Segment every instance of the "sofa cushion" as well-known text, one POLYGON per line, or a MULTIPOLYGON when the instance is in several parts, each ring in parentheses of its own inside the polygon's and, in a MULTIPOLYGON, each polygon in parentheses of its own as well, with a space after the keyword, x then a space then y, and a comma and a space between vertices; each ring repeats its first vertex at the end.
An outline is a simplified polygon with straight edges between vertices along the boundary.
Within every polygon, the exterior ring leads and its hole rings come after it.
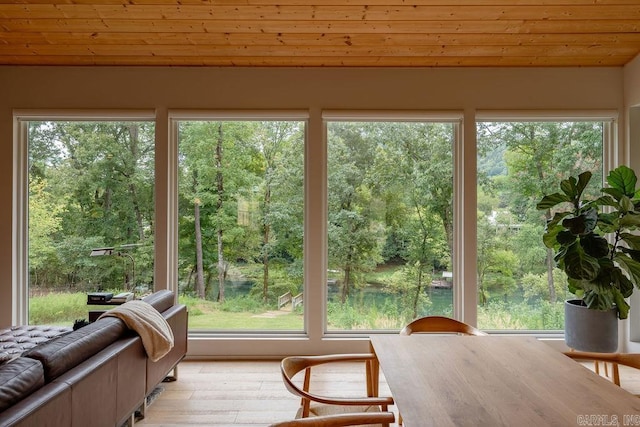
POLYGON ((72 327, 67 327, 44 325, 23 325, 0 329, 0 365, 19 356, 24 352, 38 345, 55 337, 72 331, 72 327))
POLYGON ((175 295, 173 291, 167 290, 160 290, 141 299, 154 307, 157 311, 161 313, 172 307, 175 303, 175 295))
POLYGON ((103 349, 124 335, 127 329, 121 320, 114 318, 105 318, 62 336, 39 345, 24 353, 23 356, 38 360, 43 364, 46 383, 53 380, 103 349))
POLYGON ((10 362, 3 364, 0 368, 0 412, 13 405, 44 385, 44 373, 42 364, 36 360, 28 358, 18 357, 10 362))

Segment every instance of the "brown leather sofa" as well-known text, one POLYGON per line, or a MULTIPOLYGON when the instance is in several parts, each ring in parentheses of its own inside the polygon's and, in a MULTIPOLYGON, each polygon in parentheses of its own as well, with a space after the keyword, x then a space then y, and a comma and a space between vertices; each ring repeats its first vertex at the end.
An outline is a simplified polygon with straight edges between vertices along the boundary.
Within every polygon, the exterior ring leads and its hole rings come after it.
POLYGON ((67 426, 120 426, 133 423, 133 414, 138 410, 144 411, 146 398, 163 379, 173 370, 187 353, 187 313, 185 305, 174 305, 174 293, 163 289, 142 299, 155 307, 167 321, 172 329, 175 343, 171 351, 155 363, 147 357, 140 338, 135 332, 129 330, 121 320, 114 317, 106 317, 79 329, 37 345, 16 358, 0 366, 0 426, 62 427, 67 426))

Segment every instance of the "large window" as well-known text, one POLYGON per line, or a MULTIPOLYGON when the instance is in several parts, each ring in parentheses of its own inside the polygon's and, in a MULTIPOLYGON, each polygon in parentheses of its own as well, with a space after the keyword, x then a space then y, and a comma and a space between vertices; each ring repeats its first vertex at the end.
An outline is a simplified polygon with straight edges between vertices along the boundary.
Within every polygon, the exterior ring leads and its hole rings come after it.
POLYGON ((263 120, 193 120, 187 119, 176 121, 179 155, 178 175, 179 189, 179 251, 178 268, 180 298, 190 307, 189 327, 193 330, 303 330, 303 197, 305 121, 263 120))
POLYGON ((88 319, 87 292, 116 293, 127 291, 143 294, 153 289, 154 253, 154 123, 142 121, 82 121, 37 119, 21 121, 21 126, 27 141, 28 195, 28 322, 34 324, 57 324, 71 326, 76 319, 88 319))
POLYGON ((590 190, 595 191, 602 187, 604 142, 610 126, 606 121, 488 121, 478 123, 478 218, 477 229, 478 327, 489 329, 560 330, 564 328, 563 302, 567 296, 566 276, 554 266, 553 252, 545 248, 541 241, 545 223, 552 213, 536 210, 536 203, 546 194, 558 192, 560 180, 587 170, 594 174, 590 190))
POLYGON ((456 123, 450 122, 404 121, 335 121, 327 121, 328 189, 328 237, 327 330, 369 329, 398 329, 416 317, 426 315, 454 315, 452 306, 454 285, 452 274, 453 228, 453 150, 456 123))
POLYGON ((416 317, 428 315, 455 316, 486 330, 561 331, 564 325, 562 303, 567 296, 566 282, 540 239, 549 213, 535 209, 542 195, 557 191, 560 179, 587 170, 593 171, 592 190, 600 188, 603 176, 615 164, 615 121, 602 116, 536 118, 479 112, 477 122, 462 126, 462 114, 391 113, 285 112, 275 114, 241 113, 172 112, 167 116, 171 135, 166 146, 159 144, 152 116, 64 117, 41 115, 18 117, 21 158, 16 191, 22 198, 16 203, 18 312, 29 323, 70 325, 88 314, 87 292, 132 290, 139 296, 157 287, 174 289, 189 309, 190 331, 199 337, 281 336, 293 343, 312 341, 339 345, 335 337, 365 335, 371 331, 396 331, 416 317))

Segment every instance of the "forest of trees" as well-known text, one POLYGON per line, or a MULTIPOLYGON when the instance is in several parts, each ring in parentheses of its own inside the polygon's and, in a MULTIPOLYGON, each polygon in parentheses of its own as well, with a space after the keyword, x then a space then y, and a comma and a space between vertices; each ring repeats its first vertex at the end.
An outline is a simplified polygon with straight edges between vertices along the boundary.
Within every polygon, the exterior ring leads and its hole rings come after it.
MULTIPOLYGON (((328 215, 329 327, 335 329, 367 328, 397 328, 420 314, 451 314, 451 292, 443 299, 435 296, 433 284, 446 288, 452 279, 443 279, 443 272, 452 272, 453 232, 453 161, 456 131, 454 123, 402 122, 328 122, 328 215)), ((303 293, 304 150, 306 123, 295 121, 183 121, 179 123, 178 195, 179 227, 178 265, 180 294, 195 301, 211 302, 213 309, 254 312, 276 309, 278 295, 303 293)), ((134 288, 143 291, 153 288, 154 196, 154 131, 153 122, 95 122, 51 121, 29 122, 29 270, 31 294, 134 288), (92 248, 113 247, 120 257, 89 257, 92 248)), ((594 186, 601 182, 603 124, 599 122, 478 123, 478 251, 477 262, 479 327, 488 328, 562 329, 561 302, 566 295, 565 283, 541 241, 545 218, 534 206, 544 194, 554 191, 560 179, 587 169, 595 172, 594 186)))

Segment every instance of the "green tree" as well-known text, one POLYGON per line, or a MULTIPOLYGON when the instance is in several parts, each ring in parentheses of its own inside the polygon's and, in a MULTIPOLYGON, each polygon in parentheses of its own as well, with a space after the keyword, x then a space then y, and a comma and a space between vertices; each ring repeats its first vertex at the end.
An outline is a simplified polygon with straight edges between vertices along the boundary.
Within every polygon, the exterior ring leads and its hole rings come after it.
MULTIPOLYGON (((50 121, 52 122, 29 122, 29 146, 30 182, 34 184, 41 178, 46 180, 48 197, 56 201, 60 208, 56 214, 60 221, 60 226, 49 234, 59 253, 70 255, 63 245, 75 242, 99 242, 104 246, 142 245, 152 250, 154 214, 153 197, 154 167, 154 128, 152 123, 140 122, 120 122, 50 121)), ((65 258, 58 263, 50 262, 47 267, 51 273, 47 279, 49 284, 79 284, 97 281, 107 286, 119 286, 122 282, 135 284, 133 266, 104 270, 97 276, 87 268, 70 268, 83 263, 74 261, 80 257, 88 257, 91 248, 77 244, 73 247, 86 252, 77 254, 72 258, 65 258)), ((135 278, 152 281, 153 267, 153 257, 146 256, 135 264, 139 273, 135 278)), ((47 220, 30 221, 30 241, 37 236, 37 228, 47 220)), ((29 261, 37 264, 43 258, 35 257, 29 261)), ((89 265, 99 261, 85 261, 89 265)))
POLYGON ((291 261, 291 254, 288 249, 294 251, 293 256, 301 257, 302 215, 302 197, 303 133, 299 122, 272 121, 274 122, 260 122, 251 140, 262 162, 259 171, 261 177, 260 222, 262 241, 260 256, 263 268, 262 279, 262 298, 265 303, 268 299, 270 278, 269 271, 271 259, 276 258, 281 260, 291 261), (289 246, 286 241, 292 237, 291 231, 297 230, 295 241, 299 244, 299 248, 289 246))
POLYGON ((511 251, 509 243, 512 231, 502 223, 494 218, 488 218, 482 214, 478 216, 478 241, 477 270, 479 301, 482 306, 486 305, 492 293, 500 293, 505 296, 511 294, 515 289, 516 285, 515 276, 518 265, 518 260, 515 254, 511 251))
MULTIPOLYGON (((196 273, 196 293, 201 299, 206 297, 206 282, 205 275, 209 276, 215 269, 217 277, 218 292, 216 300, 225 301, 225 280, 227 276, 229 264, 227 260, 242 253, 237 243, 244 234, 242 226, 238 222, 238 199, 242 196, 239 189, 250 187, 246 183, 255 181, 255 176, 250 173, 252 161, 251 151, 247 149, 247 141, 251 133, 251 124, 242 122, 182 122, 180 132, 180 143, 181 169, 180 176, 182 201, 181 206, 182 223, 186 226, 179 232, 184 236, 194 236, 195 244, 189 248, 181 245, 180 264, 189 266, 190 275, 196 273), (183 255, 194 256, 190 264, 183 255), (187 215, 189 205, 193 214, 187 215)), ((180 239, 190 245, 190 239, 180 239)))
POLYGON ((341 291, 340 296, 342 304, 346 302, 351 286, 360 286, 364 284, 364 273, 373 269, 381 259, 381 247, 382 229, 375 224, 373 198, 368 182, 368 175, 373 170, 376 147, 370 136, 377 131, 373 126, 354 123, 337 123, 329 124, 328 150, 329 154, 328 167, 330 172, 329 177, 329 255, 330 265, 338 266, 342 272, 341 291))
POLYGON ((413 318, 418 317, 420 298, 430 285, 433 270, 450 267, 453 241, 453 223, 452 208, 453 174, 452 162, 453 154, 451 125, 436 123, 410 123, 377 123, 381 133, 377 136, 378 149, 372 184, 386 204, 385 224, 393 236, 404 236, 402 256, 414 273, 410 275, 414 280, 412 288, 413 299, 411 305, 413 318))
POLYGON ((50 193, 46 191, 46 181, 35 176, 30 183, 29 188, 29 266, 32 272, 33 279, 32 283, 35 287, 39 285, 38 277, 38 273, 49 265, 57 256, 54 236, 62 228, 60 214, 64 206, 52 196, 50 193))
MULTIPOLYGON (((595 182, 602 182, 602 122, 513 122, 497 123, 478 123, 478 151, 481 158, 503 152, 507 173, 503 179, 487 179, 491 173, 488 169, 479 171, 479 180, 488 194, 500 194, 502 206, 510 211, 519 223, 537 224, 540 228, 550 216, 550 211, 542 218, 535 208, 536 202, 552 188, 558 176, 567 175, 587 169, 595 172, 600 178, 595 182)), ((554 263, 552 251, 548 249, 545 259, 547 283, 549 299, 553 304, 556 300, 553 272, 554 263)), ((498 171, 492 166, 491 170, 498 171)))

